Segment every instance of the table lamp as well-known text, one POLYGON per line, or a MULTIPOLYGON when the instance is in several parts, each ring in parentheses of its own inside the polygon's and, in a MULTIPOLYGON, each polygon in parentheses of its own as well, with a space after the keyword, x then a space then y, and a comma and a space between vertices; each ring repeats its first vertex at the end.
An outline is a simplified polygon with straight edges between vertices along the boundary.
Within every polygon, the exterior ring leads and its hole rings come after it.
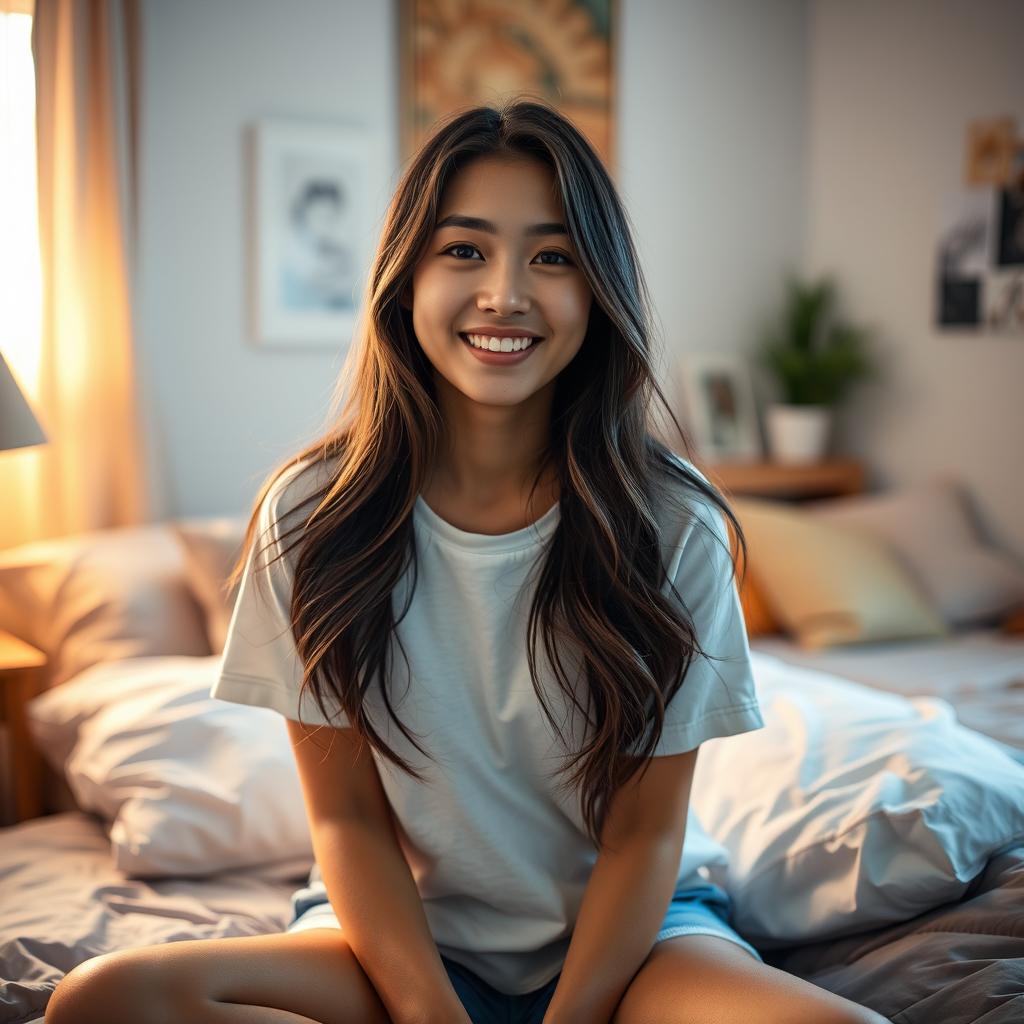
POLYGON ((46 443, 48 439, 20 390, 1 352, 0 354, 0 451, 46 443))

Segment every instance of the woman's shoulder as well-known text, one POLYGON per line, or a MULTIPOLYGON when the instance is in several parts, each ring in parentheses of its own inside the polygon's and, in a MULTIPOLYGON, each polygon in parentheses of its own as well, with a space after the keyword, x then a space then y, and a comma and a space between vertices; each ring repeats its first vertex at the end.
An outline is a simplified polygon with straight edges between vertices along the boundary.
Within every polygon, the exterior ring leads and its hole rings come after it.
MULTIPOLYGON (((329 490, 337 459, 314 456, 292 462, 279 469, 267 487, 256 511, 256 540, 258 545, 266 545, 277 554, 284 548, 290 553, 297 537, 329 490)), ((289 557, 289 562, 296 558, 293 552, 289 557)))
POLYGON ((709 531, 720 538, 727 536, 721 507, 711 495, 716 494, 720 500, 725 501, 719 490, 693 462, 671 449, 667 449, 667 464, 661 462, 660 485, 655 503, 655 509, 663 544, 675 550, 696 533, 709 531))
POLYGON ((279 469, 266 491, 260 506, 261 517, 267 521, 279 524, 284 520, 292 520, 303 512, 307 518, 318 504, 314 499, 325 496, 333 478, 338 456, 328 457, 317 455, 303 458, 290 463, 279 469))

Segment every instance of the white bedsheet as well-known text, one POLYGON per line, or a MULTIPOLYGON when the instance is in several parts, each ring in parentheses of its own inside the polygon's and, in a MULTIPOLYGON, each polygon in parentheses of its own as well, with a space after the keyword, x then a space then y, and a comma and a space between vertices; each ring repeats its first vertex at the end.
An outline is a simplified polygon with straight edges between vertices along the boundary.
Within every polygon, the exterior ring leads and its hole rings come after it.
POLYGON ((188 939, 253 935, 283 931, 291 912, 290 895, 305 879, 273 880, 252 871, 208 877, 144 881, 127 879, 113 864, 109 839, 98 817, 78 811, 51 815, 0 830, 0 1020, 8 1024, 30 1024, 43 1019, 44 1006, 60 978, 79 962, 110 950, 188 939))
POLYGON ((827 671, 874 688, 906 696, 938 696, 953 706, 961 723, 1002 743, 1017 760, 1024 764, 1024 637, 1012 637, 993 629, 966 631, 948 637, 923 640, 851 645, 819 651, 806 651, 780 635, 754 637, 750 644, 751 649, 799 665, 827 671))

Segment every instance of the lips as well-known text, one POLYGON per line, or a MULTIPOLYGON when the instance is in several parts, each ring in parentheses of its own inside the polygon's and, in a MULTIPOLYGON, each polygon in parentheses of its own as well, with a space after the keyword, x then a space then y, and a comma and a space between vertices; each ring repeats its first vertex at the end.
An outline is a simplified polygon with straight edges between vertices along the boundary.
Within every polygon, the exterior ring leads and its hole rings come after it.
MULTIPOLYGON (((472 347, 474 347, 470 341, 467 332, 459 332, 459 336, 464 342, 472 347)), ((532 336, 532 347, 542 342, 546 338, 538 336, 532 336)), ((480 334, 489 337, 501 337, 501 335, 487 335, 486 332, 471 332, 475 334, 479 333, 480 334)), ((526 337, 523 335, 516 335, 508 337, 526 337)))

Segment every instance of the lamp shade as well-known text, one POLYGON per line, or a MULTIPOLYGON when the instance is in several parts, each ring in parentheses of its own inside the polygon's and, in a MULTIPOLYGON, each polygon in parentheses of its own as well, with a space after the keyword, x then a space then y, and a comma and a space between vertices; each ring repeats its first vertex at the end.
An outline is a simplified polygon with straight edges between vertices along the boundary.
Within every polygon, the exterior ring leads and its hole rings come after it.
POLYGON ((1 352, 0 354, 0 451, 45 443, 48 439, 20 390, 1 352))

